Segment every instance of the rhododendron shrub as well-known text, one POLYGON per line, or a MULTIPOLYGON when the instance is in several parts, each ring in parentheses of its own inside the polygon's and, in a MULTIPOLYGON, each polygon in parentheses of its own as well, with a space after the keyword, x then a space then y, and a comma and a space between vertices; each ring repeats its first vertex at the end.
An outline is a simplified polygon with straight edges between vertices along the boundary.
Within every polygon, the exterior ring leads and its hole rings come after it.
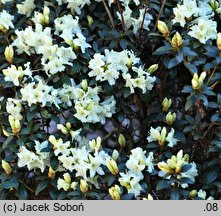
POLYGON ((221 30, 218 24, 221 18, 221 0, 186 0, 180 1, 134 0, 53 0, 49 1, 39 0, 0 0, 0 158, 1 162, 0 177, 0 199, 105 199, 122 200, 129 199, 146 200, 185 199, 192 200, 219 199, 221 190, 220 162, 221 142, 221 96, 220 91, 221 71, 221 30))

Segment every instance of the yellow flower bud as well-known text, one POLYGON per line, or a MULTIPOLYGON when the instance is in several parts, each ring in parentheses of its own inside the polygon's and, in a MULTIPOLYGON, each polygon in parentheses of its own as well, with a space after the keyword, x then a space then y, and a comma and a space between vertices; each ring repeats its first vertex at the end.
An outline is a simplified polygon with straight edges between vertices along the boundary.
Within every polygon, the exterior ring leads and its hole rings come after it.
POLYGON ((95 149, 98 150, 100 149, 101 145, 101 137, 97 137, 96 142, 96 144, 95 149))
POLYGON ((63 174, 63 175, 65 182, 70 184, 71 182, 71 177, 69 173, 67 173, 63 174))
POLYGON ((10 165, 10 164, 3 160, 2 161, 2 167, 7 174, 10 175, 12 173, 12 169, 10 165))
POLYGON ((65 128, 61 130, 62 133, 66 135, 68 134, 68 132, 66 128, 65 128))
POLYGON ((49 19, 50 9, 46 6, 44 6, 43 15, 43 24, 47 24, 46 25, 49 23, 49 19))
POLYGON ((207 75, 206 72, 202 72, 200 76, 200 78, 196 72, 193 76, 192 82, 191 80, 192 86, 192 88, 196 90, 200 90, 207 75))
POLYGON ((192 88, 194 89, 198 89, 198 82, 196 80, 192 79, 192 88))
POLYGON ((109 189, 109 194, 110 194, 112 199, 115 200, 120 200, 121 198, 121 191, 119 186, 117 185, 114 186, 109 189))
POLYGON ((49 138, 49 140, 53 146, 54 151, 57 147, 57 142, 56 138, 52 135, 50 135, 49 138))
POLYGON ((173 37, 171 43, 172 47, 177 48, 177 49, 181 47, 180 46, 184 43, 183 42, 181 35, 177 32, 176 33, 173 37))
POLYGON ((6 34, 8 30, 2 25, 0 23, 0 31, 1 31, 5 34, 6 34))
POLYGON ((80 190, 84 193, 86 193, 88 190, 88 184, 85 180, 81 179, 80 182, 80 190))
POLYGON ((66 127, 69 131, 71 128, 71 123, 69 122, 66 123, 66 127))
POLYGON ((130 182, 123 181, 122 179, 119 179, 120 184, 124 187, 128 189, 132 188, 131 187, 130 182))
POLYGON ((12 128, 13 135, 14 134, 18 134, 19 133, 21 129, 21 125, 19 120, 18 119, 14 119, 10 114, 8 118, 11 128, 12 128))
POLYGON ((216 11, 219 7, 219 2, 214 0, 210 0, 209 3, 209 4, 214 11, 216 11))
POLYGON ((176 113, 173 113, 173 115, 170 111, 166 116, 166 122, 168 125, 172 125, 176 119, 176 113))
POLYGON ((112 159, 107 158, 106 161, 106 165, 111 173, 114 175, 117 175, 119 172, 119 170, 116 162, 112 159))
POLYGON ((167 132, 165 127, 163 127, 163 129, 161 131, 160 138, 159 136, 158 143, 161 147, 162 146, 165 144, 166 140, 166 136, 167 132))
POLYGON ((205 71, 203 72, 202 72, 199 78, 199 84, 201 84, 202 86, 204 79, 205 81, 205 79, 207 75, 205 71))
POLYGON ((121 148, 125 147, 125 142, 126 144, 125 138, 123 134, 120 134, 118 138, 118 142, 119 142, 121 148))
POLYGON ((14 51, 12 46, 10 45, 5 48, 4 56, 5 54, 5 59, 11 64, 12 64, 14 57, 14 51))
POLYGON ((127 67, 130 69, 132 66, 133 62, 131 58, 129 58, 127 63, 127 67))
POLYGON ((167 25, 162 21, 158 21, 157 26, 158 30, 162 33, 164 37, 167 37, 169 35, 169 31, 167 25))
POLYGON ((53 170, 52 167, 49 167, 48 176, 49 179, 54 179, 56 174, 56 171, 53 170))
POLYGON ((183 159, 185 162, 189 162, 189 155, 187 154, 185 154, 183 158, 183 159))
POLYGON ((50 9, 46 6, 44 6, 43 13, 37 12, 36 14, 38 17, 39 22, 43 25, 45 25, 49 24, 49 19, 50 9))
POLYGON ((19 120, 17 119, 15 119, 15 128, 13 132, 14 133, 16 134, 20 132, 21 129, 21 125, 19 120))
POLYGON ((94 151, 96 147, 96 142, 94 138, 93 140, 89 141, 89 145, 92 151, 93 150, 94 151))
POLYGON ((170 107, 172 103, 172 100, 167 98, 164 98, 163 102, 162 103, 163 111, 166 112, 167 112, 170 107))
POLYGON ((194 73, 193 78, 195 81, 198 81, 199 78, 197 73, 194 73))
POLYGON ((154 64, 150 66, 147 70, 148 73, 153 74, 158 68, 158 64, 154 64))
POLYGON ((100 149, 101 145, 101 138, 99 137, 98 136, 96 140, 94 139, 89 142, 90 147, 93 151, 97 150, 98 151, 100 149))
POLYGON ((87 16, 88 25, 91 29, 92 24, 93 26, 94 21, 92 17, 91 16, 87 16))
POLYGON ((190 197, 192 197, 192 198, 197 196, 198 193, 197 190, 194 190, 190 191, 190 195, 189 193, 190 197))
POLYGON ((86 79, 84 79, 83 81, 82 79, 82 83, 81 86, 82 84, 82 89, 85 91, 87 91, 88 87, 88 83, 86 79))
POLYGON ((221 50, 221 33, 218 33, 217 36, 217 47, 220 52, 221 50))
POLYGON ((116 161, 117 160, 119 156, 119 152, 116 150, 114 150, 112 154, 112 159, 116 161))
POLYGON ((61 124, 57 124, 57 129, 60 130, 64 129, 65 127, 61 124))

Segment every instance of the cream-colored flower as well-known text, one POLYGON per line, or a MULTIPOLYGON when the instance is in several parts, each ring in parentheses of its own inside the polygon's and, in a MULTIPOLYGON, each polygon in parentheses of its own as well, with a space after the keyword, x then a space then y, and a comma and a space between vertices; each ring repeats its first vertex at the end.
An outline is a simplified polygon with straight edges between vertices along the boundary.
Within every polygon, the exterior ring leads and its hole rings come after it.
POLYGON ((34 0, 26 0, 20 4, 17 4, 16 6, 18 10, 18 13, 25 15, 28 17, 30 17, 30 16, 32 12, 35 8, 36 7, 34 3, 34 0))
POLYGON ((119 186, 117 185, 114 186, 110 188, 109 188, 108 192, 109 190, 109 194, 110 194, 112 199, 115 200, 120 200, 121 198, 121 191, 119 186))

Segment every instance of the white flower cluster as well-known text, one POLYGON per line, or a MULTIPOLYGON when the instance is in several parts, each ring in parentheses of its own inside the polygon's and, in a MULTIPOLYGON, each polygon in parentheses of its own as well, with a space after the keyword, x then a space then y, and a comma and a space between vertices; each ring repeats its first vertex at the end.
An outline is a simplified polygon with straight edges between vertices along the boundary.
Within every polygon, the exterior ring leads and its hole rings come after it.
POLYGON ((175 17, 174 16, 173 23, 179 23, 180 25, 180 26, 184 27, 186 23, 186 19, 191 18, 193 16, 197 16, 199 12, 199 8, 197 6, 196 0, 184 0, 181 6, 179 3, 176 8, 173 9, 175 17))
POLYGON ((164 126, 163 128, 159 127, 158 126, 155 130, 152 126, 149 133, 149 136, 147 138, 148 142, 154 142, 152 141, 158 142, 159 145, 162 146, 166 143, 164 142, 168 142, 167 146, 172 147, 177 144, 177 140, 178 141, 174 136, 174 132, 175 132, 173 128, 172 127, 170 131, 168 134, 166 129, 164 126))
POLYGON ((41 172, 44 172, 45 168, 50 164, 49 161, 50 160, 49 153, 45 152, 40 152, 44 149, 48 147, 48 141, 45 141, 41 143, 39 141, 35 140, 35 152, 30 151, 24 146, 20 147, 19 152, 17 155, 18 157, 18 165, 19 167, 23 167, 28 166, 26 167, 30 170, 34 169, 38 169, 37 168, 41 170, 41 172))
MULTIPOLYGON (((33 30, 31 26, 28 27, 24 30, 16 30, 15 32, 17 36, 12 45, 17 47, 17 51, 19 54, 24 53, 30 55, 35 53, 41 55, 42 55, 41 62, 43 66, 45 71, 48 75, 52 75, 65 70, 65 65, 73 66, 73 62, 76 58, 76 55, 72 47, 80 47, 83 53, 85 52, 85 49, 91 47, 86 41, 86 39, 82 33, 78 22, 79 18, 77 17, 73 18, 72 15, 65 15, 62 17, 54 19, 55 29, 54 33, 64 39, 64 41, 71 47, 59 47, 58 44, 53 44, 53 39, 51 33, 52 29, 49 27, 44 28, 38 21, 37 15, 35 12, 35 17, 31 20, 35 21, 35 30, 33 30)), ((45 7, 44 11, 48 16, 49 9, 46 10, 47 7, 45 7)))
POLYGON ((41 47, 52 46, 52 39, 51 32, 51 28, 47 27, 44 30, 43 27, 41 24, 36 24, 35 26, 35 30, 33 30, 31 26, 29 26, 23 30, 16 30, 15 33, 17 36, 17 37, 13 42, 13 46, 16 46, 18 54, 25 53, 29 55, 37 53, 37 54, 41 54, 39 50, 40 48, 41 47))
POLYGON ((202 43, 205 44, 207 40, 212 39, 216 39, 217 37, 217 22, 211 20, 199 19, 197 25, 193 25, 191 28, 191 30, 188 34, 192 37, 196 38, 197 39, 202 43))
POLYGON ((75 17, 75 19, 71 16, 73 15, 64 15, 63 17, 57 18, 56 18, 54 22, 55 24, 55 34, 60 36, 60 37, 64 39, 65 42, 69 45, 73 47, 80 47, 83 54, 84 52, 85 54, 85 49, 89 48, 92 46, 86 42, 86 39, 82 33, 82 32, 79 25, 79 17, 75 17))
POLYGON ((12 83, 16 86, 19 86, 21 81, 25 75, 26 76, 27 76, 33 79, 32 76, 32 72, 30 68, 30 62, 24 65, 25 69, 23 70, 21 66, 19 67, 14 66, 16 65, 12 65, 6 69, 3 69, 2 71, 5 76, 4 79, 5 81, 9 81, 14 82, 12 83))
POLYGON ((171 179, 172 176, 174 178, 172 184, 178 183, 176 184, 180 185, 183 188, 187 188, 189 183, 182 182, 182 178, 186 178, 190 179, 194 184, 195 180, 195 177, 198 176, 198 173, 195 162, 189 163, 189 155, 185 154, 184 156, 183 154, 183 150, 181 150, 177 153, 176 157, 174 154, 171 158, 172 159, 168 159, 167 162, 160 162, 159 161, 158 166, 161 171, 159 171, 159 176, 163 177, 167 179, 171 179), (190 165, 191 167, 187 171, 181 169, 186 165, 190 165))
POLYGON ((62 139, 58 139, 58 141, 52 134, 49 138, 49 141, 52 143, 55 155, 59 157, 58 158, 60 165, 63 169, 64 170, 71 172, 75 171, 76 172, 75 176, 78 177, 82 177, 85 181, 90 182, 90 183, 95 185, 96 188, 100 188, 99 187, 97 180, 97 174, 99 175, 103 175, 105 174, 102 168, 102 165, 106 165, 106 158, 110 158, 110 156, 102 150, 98 149, 92 149, 95 151, 93 151, 89 147, 91 142, 101 142, 100 137, 99 137, 95 140, 90 141, 86 149, 86 146, 75 148, 70 147, 70 142, 68 141, 64 143, 62 139))
POLYGON ((190 22, 191 28, 190 26, 190 31, 187 33, 192 37, 198 39, 201 43, 205 44, 207 40, 212 39, 216 39, 217 37, 217 22, 210 19, 214 16, 213 8, 210 6, 209 1, 186 0, 184 0, 182 4, 178 4, 176 8, 173 9, 175 17, 173 20, 173 23, 178 23, 183 27, 185 26, 187 22, 190 22), (192 21, 190 21, 194 18, 196 18, 192 21))
MULTIPOLYGON (((89 141, 90 149, 85 146, 78 148, 70 148, 69 142, 63 143, 62 140, 57 140, 52 135, 49 139, 54 146, 55 151, 59 148, 58 143, 63 144, 62 150, 59 150, 59 154, 56 153, 61 166, 67 171, 71 172, 76 171, 75 177, 82 177, 86 182, 93 184, 97 188, 99 188, 98 181, 97 182, 98 175, 101 176, 105 174, 102 166, 108 166, 107 161, 113 160, 117 160, 119 153, 115 150, 112 155, 112 158, 106 153, 102 150, 100 150, 101 145, 100 144, 101 140, 99 136, 96 140, 89 141)), ((140 148, 132 149, 129 160, 125 163, 128 170, 126 174, 120 173, 121 177, 119 181, 121 185, 127 188, 129 193, 134 193, 137 197, 142 189, 139 183, 144 177, 142 173, 147 166, 147 172, 151 173, 154 169, 153 162, 153 153, 151 152, 147 158, 146 155, 146 151, 140 148)), ((58 187, 67 190, 72 188, 69 181, 69 186, 65 184, 63 180, 59 179, 58 182, 58 187)))
POLYGON ((29 106, 39 103, 43 107, 49 104, 53 104, 59 109, 59 105, 63 103, 69 106, 74 106, 76 111, 77 112, 73 115, 83 123, 95 123, 99 122, 103 124, 106 122, 106 118, 110 118, 115 112, 116 101, 113 96, 106 98, 102 101, 102 99, 97 95, 102 91, 101 87, 97 86, 93 88, 88 86, 85 90, 81 88, 81 85, 77 85, 73 86, 69 85, 65 85, 60 89, 56 89, 46 84, 40 77, 34 77, 39 82, 31 82, 27 84, 20 90, 22 97, 22 101, 27 101, 29 106))
POLYGON ((143 173, 142 173, 145 169, 147 166, 147 170, 150 174, 154 170, 153 159, 153 152, 149 152, 148 158, 146 155, 146 151, 143 151, 143 149, 139 147, 135 148, 136 149, 131 150, 131 154, 128 161, 126 162, 126 166, 128 170, 126 173, 120 173, 121 178, 120 176, 119 180, 120 184, 128 190, 128 193, 133 193, 135 197, 140 195, 140 193, 142 190, 142 188, 139 182, 144 178, 143 173))
POLYGON ((76 113, 74 116, 82 122, 84 123, 88 122, 93 123, 95 123, 99 122, 103 124, 105 123, 105 118, 108 117, 108 118, 112 116, 115 112, 115 108, 116 102, 113 96, 106 98, 101 103, 101 98, 97 95, 102 91, 101 87, 95 86, 97 87, 91 88, 93 87, 88 87, 85 89, 83 89, 79 86, 74 86, 64 85, 62 89, 59 92, 62 101, 67 103, 67 105, 71 106, 72 104, 71 100, 72 101, 73 99, 75 110, 76 108, 76 113))
POLYGON ((135 88, 140 88, 144 94, 148 90, 152 90, 154 83, 156 79, 153 75, 153 78, 149 73, 144 70, 142 66, 139 66, 139 68, 134 66, 133 68, 132 66, 132 71, 136 73, 136 77, 134 78, 132 77, 130 73, 121 74, 126 82, 125 86, 130 88, 130 92, 133 93, 135 88))
POLYGON ((3 10, 0 14, 0 30, 6 29, 8 30, 10 28, 14 28, 14 26, 12 22, 14 20, 14 16, 10 15, 7 11, 3 10))
MULTIPOLYGON (((29 106, 30 106, 33 104, 35 104, 40 103, 42 107, 46 106, 47 101, 50 104, 54 102, 54 100, 52 92, 56 91, 56 97, 58 93, 58 92, 51 87, 47 85, 40 79, 39 79, 38 83, 32 82, 31 82, 26 85, 20 90, 22 95, 22 99, 23 101, 27 101, 29 106)), ((56 102, 55 104, 57 104, 56 102)))
MULTIPOLYGON (((123 21, 121 14, 118 12, 117 11, 117 15, 120 21, 124 23, 126 30, 130 28, 131 27, 133 27, 133 33, 136 34, 141 27, 146 30, 149 30, 149 26, 153 18, 149 13, 143 14, 146 12, 145 8, 143 8, 139 9, 139 17, 137 18, 133 17, 133 12, 130 7, 129 5, 131 1, 125 0, 123 0, 121 1, 124 7, 123 14, 122 12, 123 17, 123 21), (143 27, 142 25, 143 23, 143 27)), ((138 1, 134 1, 137 6, 141 3, 138 1)))
MULTIPOLYGON (((119 156, 118 150, 113 150, 112 156, 109 156, 101 147, 101 137, 90 141, 87 140, 87 144, 82 147, 71 147, 70 141, 65 142, 61 139, 56 139, 52 134, 48 140, 53 146, 54 153, 57 157, 59 162, 59 166, 56 172, 64 172, 63 178, 58 178, 57 184, 58 190, 62 189, 66 191, 71 190, 75 190, 78 183, 77 181, 72 182, 69 172, 71 172, 76 178, 79 177, 88 183, 93 184, 96 188, 100 188, 97 177, 105 175, 104 168, 106 165, 111 170, 113 169, 118 170, 116 162, 119 156), (112 167, 113 161, 116 167, 112 167), (111 160, 112 162, 108 165, 111 160)), ((143 172, 147 172, 151 173, 154 169, 153 160, 153 154, 151 151, 147 157, 146 155, 146 151, 139 147, 131 150, 131 154, 126 163, 127 173, 120 173, 119 181, 122 186, 126 187, 129 193, 134 193, 135 196, 140 195, 142 188, 139 183, 144 177, 143 172)), ((48 141, 41 142, 35 140, 35 152, 29 151, 24 145, 19 149, 18 158, 18 166, 21 167, 27 166, 28 170, 39 169, 44 172, 45 168, 49 166, 49 153, 40 152, 44 149, 48 147, 48 141)), ((85 137, 81 137, 82 141, 85 137)))
POLYGON ((117 52, 112 50, 110 51, 106 49, 104 52, 104 55, 97 53, 95 54, 93 59, 91 59, 89 63, 89 67, 91 70, 88 75, 91 77, 96 77, 95 79, 100 82, 104 81, 108 81, 110 85, 114 85, 121 74, 126 82, 125 86, 130 88, 131 93, 134 93, 134 88, 141 88, 144 94, 147 90, 151 90, 156 79, 155 77, 151 77, 150 74, 143 69, 141 65, 140 67, 134 66, 140 62, 140 59, 136 57, 132 51, 125 50, 120 52, 117 52), (132 72, 136 74, 134 79, 130 73, 130 67, 132 72))
POLYGON ((67 47, 58 47, 58 45, 53 45, 46 47, 42 46, 39 48, 39 52, 43 54, 41 61, 45 71, 47 74, 48 75, 52 75, 65 70, 65 66, 63 65, 68 65, 73 66, 73 63, 69 61, 72 61, 77 58, 76 57, 75 53, 73 52, 71 47, 65 48, 67 47))

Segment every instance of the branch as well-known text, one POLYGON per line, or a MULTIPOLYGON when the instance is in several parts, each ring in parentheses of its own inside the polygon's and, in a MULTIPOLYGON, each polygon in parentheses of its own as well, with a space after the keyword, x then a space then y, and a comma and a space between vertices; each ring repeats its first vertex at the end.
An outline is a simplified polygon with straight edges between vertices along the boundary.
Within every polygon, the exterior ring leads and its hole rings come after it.
POLYGON ((115 27, 113 19, 109 9, 105 1, 106 0, 102 0, 104 6, 109 18, 113 29, 115 29, 115 27))
POLYGON ((160 11, 157 18, 154 28, 153 32, 154 31, 155 33, 157 26, 157 24, 163 12, 164 7, 166 3, 166 0, 163 0, 160 11))
POLYGON ((147 11, 147 7, 148 7, 146 4, 145 9, 142 22, 139 33, 139 39, 140 37, 142 32, 145 19, 145 18, 147 11))
POLYGON ((140 37, 142 32, 145 19, 147 11, 147 9, 150 3, 148 2, 150 1, 146 1, 145 9, 142 22, 141 25, 139 33, 139 39, 140 37))

